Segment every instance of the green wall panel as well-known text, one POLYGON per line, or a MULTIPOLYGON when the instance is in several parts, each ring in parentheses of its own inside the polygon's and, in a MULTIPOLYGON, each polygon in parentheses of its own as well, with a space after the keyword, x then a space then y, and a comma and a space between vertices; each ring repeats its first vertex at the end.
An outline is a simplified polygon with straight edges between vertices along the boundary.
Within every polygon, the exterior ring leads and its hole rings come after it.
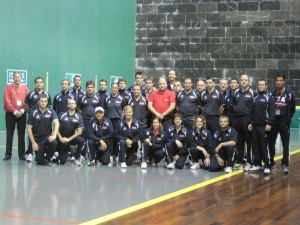
MULTIPOLYGON (((36 76, 44 77, 47 71, 49 75, 49 92, 53 96, 60 91, 60 82, 67 72, 81 73, 84 83, 88 80, 98 77, 98 81, 103 78, 109 81, 109 77, 115 75, 127 78, 129 84, 134 81, 135 34, 135 22, 136 0, 53 0, 49 1, 43 0, 0 0, 0 28, 1 32, 0 43, 0 86, 1 90, 0 97, 3 99, 3 90, 6 84, 6 69, 23 69, 28 70, 28 85, 31 91, 34 87, 33 81, 36 76)), ((0 130, 4 130, 4 111, 1 109, 0 120, 0 130)), ((3 100, 0 107, 3 109, 3 100)))

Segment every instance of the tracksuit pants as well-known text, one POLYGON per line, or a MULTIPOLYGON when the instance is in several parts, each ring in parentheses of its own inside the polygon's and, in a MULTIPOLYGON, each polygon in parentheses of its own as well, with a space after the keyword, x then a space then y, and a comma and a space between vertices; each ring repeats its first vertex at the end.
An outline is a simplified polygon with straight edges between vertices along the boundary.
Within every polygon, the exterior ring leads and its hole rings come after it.
POLYGON ((147 142, 145 141, 142 145, 142 161, 146 162, 148 157, 151 159, 154 159, 154 162, 157 163, 158 163, 165 157, 165 153, 162 148, 156 148, 152 146, 147 142))
MULTIPOLYGON (((166 156, 167 162, 168 164, 174 161, 173 158, 173 156, 177 155, 181 149, 178 148, 175 142, 168 142, 166 145, 166 156)), ((182 169, 184 167, 187 156, 188 155, 181 155, 177 161, 176 159, 175 167, 178 169, 182 169)), ((183 148, 188 148, 185 146, 183 146, 183 148)))
POLYGON ((254 165, 257 166, 262 166, 262 160, 264 163, 265 168, 271 168, 270 153, 268 145, 267 132, 266 134, 265 129, 266 125, 253 125, 252 130, 252 145, 254 157, 254 165))

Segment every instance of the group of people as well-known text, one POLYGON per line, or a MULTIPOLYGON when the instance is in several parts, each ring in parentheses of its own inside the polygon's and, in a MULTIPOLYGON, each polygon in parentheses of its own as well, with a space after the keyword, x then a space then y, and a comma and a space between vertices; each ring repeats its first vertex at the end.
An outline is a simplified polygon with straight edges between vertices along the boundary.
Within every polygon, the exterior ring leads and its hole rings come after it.
POLYGON ((275 77, 276 88, 268 92, 267 80, 262 79, 258 80, 257 91, 251 88, 248 75, 243 75, 238 79, 234 78, 229 81, 221 78, 218 89, 212 76, 198 82, 194 90, 192 78, 185 78, 183 83, 177 80, 176 71, 170 69, 167 79, 159 78, 157 90, 154 86, 152 77, 144 79, 143 72, 136 72, 134 85, 126 89, 126 79, 120 78, 117 83, 111 84, 111 94, 107 90, 107 81, 103 79, 99 81, 99 91, 95 93, 95 83, 91 80, 86 82, 85 92, 81 86, 81 76, 74 76, 72 88, 67 78, 61 81, 61 92, 54 96, 52 101, 50 94, 43 89, 44 83, 43 78, 39 77, 35 78, 35 89, 29 93, 27 86, 20 84, 21 74, 16 72, 13 77, 14 83, 9 85, 5 88, 4 101, 7 134, 6 143, 6 152, 3 160, 11 160, 13 135, 16 123, 18 130, 18 149, 19 159, 32 163, 34 152, 37 165, 51 165, 55 163, 64 164, 69 160, 79 166, 83 165, 84 160, 88 159, 88 167, 98 164, 112 166, 119 162, 123 169, 138 161, 142 169, 146 169, 148 165, 157 166, 160 161, 164 159, 167 169, 181 169, 188 166, 193 170, 201 168, 211 171, 218 171, 224 169, 227 174, 236 169, 243 169, 248 172, 261 172, 269 174, 276 169, 274 160, 275 152, 275 142, 279 132, 281 137, 283 146, 282 170, 284 174, 289 174, 289 151, 290 123, 295 110, 295 99, 293 93, 285 88, 285 76, 280 74, 275 77), (25 142, 26 112, 28 113, 27 126, 29 144, 25 152, 25 142))

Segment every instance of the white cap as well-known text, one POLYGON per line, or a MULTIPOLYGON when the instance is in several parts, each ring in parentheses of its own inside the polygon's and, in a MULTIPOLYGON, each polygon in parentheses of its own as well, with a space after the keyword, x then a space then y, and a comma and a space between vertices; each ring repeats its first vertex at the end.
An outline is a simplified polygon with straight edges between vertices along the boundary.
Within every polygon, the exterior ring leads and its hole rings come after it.
POLYGON ((95 113, 99 111, 104 112, 106 111, 101 107, 96 107, 95 109, 95 113))

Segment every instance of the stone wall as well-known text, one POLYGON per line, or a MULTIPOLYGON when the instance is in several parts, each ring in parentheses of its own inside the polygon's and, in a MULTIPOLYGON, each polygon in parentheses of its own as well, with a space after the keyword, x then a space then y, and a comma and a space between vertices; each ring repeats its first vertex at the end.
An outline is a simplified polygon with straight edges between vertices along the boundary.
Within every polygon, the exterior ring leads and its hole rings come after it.
POLYGON ((194 81, 210 75, 216 78, 233 78, 245 73, 249 75, 254 83, 259 78, 267 79, 270 87, 274 86, 274 77, 279 72, 286 74, 288 87, 294 91, 300 103, 300 0, 265 1, 261 0, 238 0, 234 1, 226 0, 137 0, 136 33, 136 70, 141 70, 148 76, 158 77, 166 74, 167 70, 174 69, 178 72, 178 76, 181 80, 187 76, 192 77, 194 81))

